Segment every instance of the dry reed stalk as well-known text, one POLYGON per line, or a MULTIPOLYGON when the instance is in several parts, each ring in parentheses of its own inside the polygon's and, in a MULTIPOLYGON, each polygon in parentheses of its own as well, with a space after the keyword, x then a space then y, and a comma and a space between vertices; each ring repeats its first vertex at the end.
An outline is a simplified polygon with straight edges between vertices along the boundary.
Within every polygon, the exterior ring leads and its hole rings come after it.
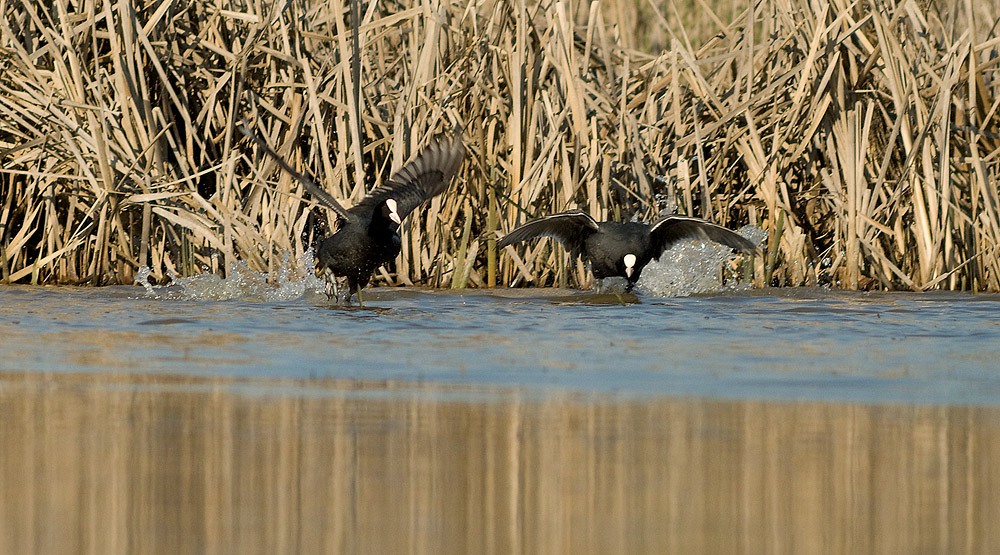
MULTIPOLYGON (((49 7, 28 3, 0 3, 0 277, 6 281, 128 283, 137 266, 148 263, 159 282, 170 272, 215 271, 218 259, 245 261, 253 270, 274 271, 288 253, 298 256, 327 231, 331 216, 233 130, 242 119, 347 205, 358 200, 408 159, 435 133, 463 125, 470 156, 454 186, 407 221, 402 252, 394 267, 379 272, 385 283, 467 286, 535 284, 587 285, 587 272, 561 249, 543 241, 518 253, 495 251, 497 234, 539 215, 581 206, 599 219, 653 218, 665 205, 733 227, 752 221, 769 231, 767 259, 759 263, 758 282, 790 285, 832 283, 849 288, 955 288, 1000 291, 1000 131, 998 123, 996 8, 969 1, 942 9, 894 0, 792 0, 744 5, 727 26, 709 16, 694 27, 674 26, 648 2, 634 20, 633 3, 418 0, 398 4, 345 2, 264 4, 123 2, 115 5, 60 1, 49 7)), ((673 16, 690 17, 692 7, 683 4, 673 16)))

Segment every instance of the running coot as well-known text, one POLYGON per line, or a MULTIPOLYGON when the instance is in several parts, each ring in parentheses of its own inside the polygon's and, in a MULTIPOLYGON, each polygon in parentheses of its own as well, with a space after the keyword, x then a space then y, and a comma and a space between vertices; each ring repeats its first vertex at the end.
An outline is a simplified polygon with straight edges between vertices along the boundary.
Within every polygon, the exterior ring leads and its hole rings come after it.
POLYGON ((310 177, 294 170, 260 138, 248 131, 244 130, 253 140, 287 172, 303 184, 314 197, 338 214, 335 232, 320 243, 317 258, 317 268, 326 280, 326 292, 329 297, 347 303, 356 290, 360 296, 360 290, 368 284, 374 271, 380 266, 394 260, 401 250, 399 227, 405 217, 425 201, 445 191, 451 179, 457 172, 464 158, 464 148, 460 132, 435 137, 414 159, 393 174, 388 181, 370 191, 363 199, 349 209, 345 209, 310 177), (341 292, 336 281, 340 278, 347 278, 347 292, 341 292))
POLYGON ((653 259, 659 259, 662 253, 676 242, 687 239, 697 239, 714 241, 745 253, 756 253, 757 247, 753 242, 726 228, 701 219, 678 215, 670 215, 659 219, 650 224, 638 222, 621 223, 613 222, 598 222, 588 214, 580 210, 573 210, 540 218, 526 223, 507 234, 498 244, 498 249, 532 238, 548 236, 559 240, 574 256, 579 255, 590 260, 594 278, 601 279, 614 276, 624 277, 627 281, 626 292, 630 291, 638 280, 644 267, 653 259))

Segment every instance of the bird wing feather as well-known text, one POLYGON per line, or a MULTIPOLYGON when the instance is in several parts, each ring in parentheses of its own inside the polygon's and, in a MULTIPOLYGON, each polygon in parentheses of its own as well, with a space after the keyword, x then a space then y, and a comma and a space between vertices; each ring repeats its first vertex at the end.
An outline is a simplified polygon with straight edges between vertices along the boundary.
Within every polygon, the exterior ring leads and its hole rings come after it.
POLYGON ((465 151, 460 132, 450 136, 440 135, 421 151, 418 156, 394 173, 388 181, 369 192, 356 206, 372 209, 390 198, 397 202, 397 212, 401 220, 424 202, 446 190, 452 178, 460 167, 464 158, 465 151))
POLYGON ((330 208, 342 218, 346 220, 351 220, 356 217, 351 214, 328 193, 319 186, 311 176, 301 173, 294 169, 274 150, 261 138, 248 128, 244 123, 240 127, 242 133, 254 141, 258 147, 262 150, 278 164, 280 168, 302 184, 307 191, 321 203, 330 208))
POLYGON ((506 235, 498 244, 499 249, 529 239, 539 237, 552 237, 558 240, 569 250, 575 253, 581 250, 587 237, 599 229, 597 222, 588 214, 581 210, 573 210, 539 218, 528 222, 518 227, 506 235))
POLYGON ((670 215, 656 221, 651 225, 650 234, 653 246, 654 258, 658 259, 661 254, 676 242, 689 239, 697 239, 716 242, 748 254, 757 252, 759 248, 757 244, 727 228, 701 219, 678 215, 670 215))

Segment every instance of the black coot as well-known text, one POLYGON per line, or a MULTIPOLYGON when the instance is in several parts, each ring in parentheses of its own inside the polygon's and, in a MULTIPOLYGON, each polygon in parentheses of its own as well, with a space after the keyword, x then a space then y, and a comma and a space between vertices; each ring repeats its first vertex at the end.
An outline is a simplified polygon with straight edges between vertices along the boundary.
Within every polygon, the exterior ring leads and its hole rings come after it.
POLYGON ((313 196, 336 212, 338 216, 335 232, 320 243, 317 258, 317 268, 327 281, 327 295, 342 302, 349 302, 352 294, 367 285, 374 271, 380 266, 394 260, 400 251, 401 241, 398 230, 403 219, 425 201, 443 192, 460 167, 464 157, 464 148, 460 133, 438 136, 411 161, 393 174, 387 182, 373 189, 360 202, 346 210, 330 195, 316 184, 311 178, 296 171, 256 135, 243 130, 286 171, 302 183, 313 196), (338 278, 347 278, 347 292, 341 292, 337 283, 338 278))
POLYGON ((601 279, 614 276, 624 277, 627 281, 626 292, 630 291, 638 280, 644 267, 653 259, 658 259, 665 250, 678 241, 689 239, 698 239, 714 241, 746 253, 756 252, 757 247, 753 242, 726 228, 701 219, 678 215, 672 215, 661 218, 651 224, 635 222, 624 223, 610 222, 598 222, 582 210, 573 210, 530 221, 513 230, 499 242, 498 249, 532 238, 547 236, 555 238, 574 254, 590 260, 594 278, 601 279))

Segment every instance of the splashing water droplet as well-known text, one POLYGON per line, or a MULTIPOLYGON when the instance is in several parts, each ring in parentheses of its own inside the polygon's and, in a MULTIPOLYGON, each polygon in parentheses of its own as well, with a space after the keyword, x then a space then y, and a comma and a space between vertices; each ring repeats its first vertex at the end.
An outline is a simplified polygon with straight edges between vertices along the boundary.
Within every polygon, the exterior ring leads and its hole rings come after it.
POLYGON ((737 230, 737 233, 753 242, 761 248, 765 247, 768 236, 768 232, 765 230, 753 225, 746 225, 737 230))
POLYGON ((222 300, 245 299, 269 302, 287 301, 301 297, 310 291, 322 291, 325 282, 315 276, 313 254, 311 249, 300 257, 294 260, 286 253, 279 268, 272 274, 252 271, 244 261, 238 261, 229 265, 226 279, 210 272, 190 277, 180 278, 170 273, 172 283, 162 286, 153 286, 145 283, 147 294, 166 299, 211 300, 222 300))
MULTIPOLYGON (((638 290, 645 295, 659 297, 683 296, 724 290, 729 291, 750 289, 750 284, 739 282, 737 273, 730 273, 729 261, 742 255, 734 255, 731 248, 712 242, 686 241, 674 245, 663 254, 658 261, 654 261, 645 267, 637 286, 638 290), (724 285, 721 279, 724 264, 730 278, 724 285)), ((754 226, 744 226, 737 233, 761 245, 766 238, 766 232, 754 226)))
POLYGON ((148 294, 153 293, 153 285, 148 281, 153 271, 147 266, 140 267, 135 276, 135 284, 143 286, 148 294))

